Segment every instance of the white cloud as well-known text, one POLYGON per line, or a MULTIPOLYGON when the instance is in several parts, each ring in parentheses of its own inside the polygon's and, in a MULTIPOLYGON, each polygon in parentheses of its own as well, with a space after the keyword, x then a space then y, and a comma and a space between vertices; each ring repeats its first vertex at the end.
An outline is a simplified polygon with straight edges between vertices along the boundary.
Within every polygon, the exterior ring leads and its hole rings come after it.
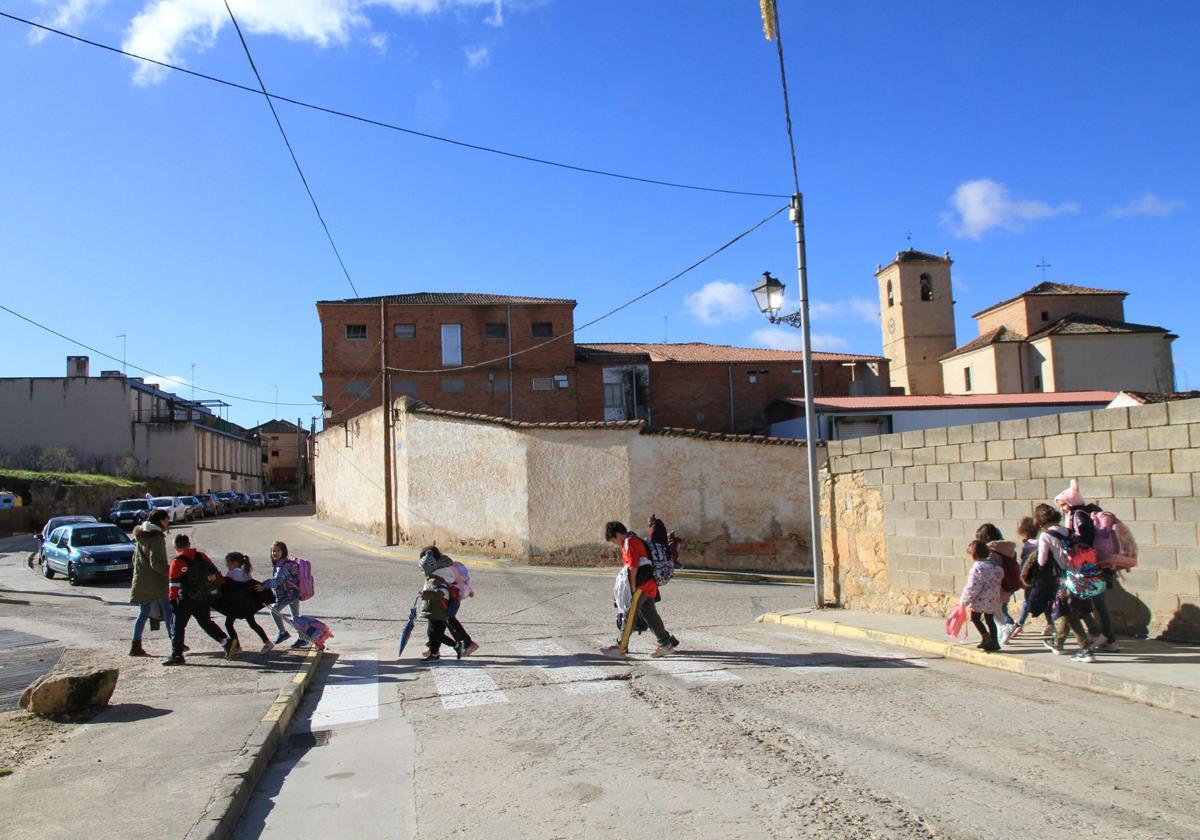
POLYGON ((384 33, 371 33, 367 39, 368 43, 380 53, 386 53, 388 46, 388 36, 384 33))
POLYGON ((168 391, 182 387, 190 387, 190 383, 183 377, 175 375, 170 375, 165 377, 151 376, 146 376, 143 381, 148 385, 157 385, 162 389, 168 391))
POLYGON ((717 324, 740 321, 759 313, 751 293, 747 287, 730 282, 717 280, 709 283, 687 296, 683 302, 694 318, 705 324, 717 324))
POLYGON ((490 62, 490 50, 485 46, 474 46, 467 47, 464 51, 468 66, 472 70, 485 68, 490 62))
POLYGON ((813 321, 854 319, 870 324, 879 324, 879 305, 877 301, 859 297, 840 300, 826 301, 810 301, 810 313, 813 321))
POLYGON ((1166 216, 1182 208, 1185 203, 1181 200, 1171 200, 1163 199, 1150 192, 1146 192, 1139 198, 1127 204, 1109 208, 1107 215, 1112 218, 1125 218, 1133 216, 1140 216, 1161 217, 1166 216))
MULTIPOLYGON (((431 15, 453 10, 486 8, 491 10, 485 22, 493 26, 503 25, 501 0, 237 0, 231 4, 241 26, 247 34, 280 36, 292 40, 309 42, 321 47, 347 43, 353 30, 366 30, 369 36, 371 24, 365 13, 368 8, 384 8, 399 14, 431 15)), ((168 63, 179 63, 184 50, 204 51, 213 45, 219 32, 230 24, 224 4, 218 0, 152 0, 131 20, 123 46, 125 50, 168 63)), ((163 68, 139 62, 134 79, 142 85, 159 81, 166 72, 163 68)), ((372 46, 382 49, 373 38, 372 46)), ((86 4, 90 0, 72 0, 86 4)))
MULTIPOLYGON (((58 5, 48 24, 55 28, 70 31, 75 30, 102 6, 106 4, 108 0, 66 0, 58 5)), ((32 30, 28 36, 31 43, 39 43, 51 34, 43 30, 32 30)))
MULTIPOLYGON (((756 330, 748 337, 752 344, 774 349, 798 351, 802 350, 802 335, 800 330, 788 327, 767 326, 756 330)), ((811 339, 814 352, 845 350, 848 346, 848 340, 834 334, 811 333, 811 339)))
POLYGON ((1004 185, 987 178, 983 178, 961 183, 950 200, 956 212, 943 214, 942 222, 954 231, 957 236, 979 240, 985 232, 997 227, 1016 233, 1023 231, 1025 223, 1060 215, 1079 212, 1080 205, 1072 201, 1053 206, 1043 201, 1031 200, 1013 200, 1004 185))

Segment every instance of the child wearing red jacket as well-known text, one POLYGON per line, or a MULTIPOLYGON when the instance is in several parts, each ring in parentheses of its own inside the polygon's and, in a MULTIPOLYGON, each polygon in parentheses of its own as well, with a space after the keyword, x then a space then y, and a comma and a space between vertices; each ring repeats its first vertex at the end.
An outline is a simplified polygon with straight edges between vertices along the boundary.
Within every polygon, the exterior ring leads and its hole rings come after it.
POLYGON ((227 636, 211 618, 209 606, 211 600, 206 591, 192 591, 188 581, 195 578, 188 573, 196 565, 207 566, 205 570, 216 577, 219 591, 220 574, 207 556, 191 547, 190 538, 185 534, 180 534, 175 537, 174 543, 177 553, 169 565, 169 596, 175 615, 174 635, 172 641, 172 655, 161 664, 169 666, 184 665, 185 631, 189 620, 194 617, 207 634, 221 645, 227 657, 233 656, 240 649, 236 640, 227 636))

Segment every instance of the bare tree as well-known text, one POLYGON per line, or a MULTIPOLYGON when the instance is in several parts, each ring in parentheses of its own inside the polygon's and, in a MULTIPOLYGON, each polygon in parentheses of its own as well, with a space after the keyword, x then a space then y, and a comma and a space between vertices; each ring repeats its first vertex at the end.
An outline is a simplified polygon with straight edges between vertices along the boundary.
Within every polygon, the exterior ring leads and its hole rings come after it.
POLYGON ((66 447, 47 447, 41 453, 37 460, 37 467, 43 471, 72 472, 78 470, 78 458, 66 447))

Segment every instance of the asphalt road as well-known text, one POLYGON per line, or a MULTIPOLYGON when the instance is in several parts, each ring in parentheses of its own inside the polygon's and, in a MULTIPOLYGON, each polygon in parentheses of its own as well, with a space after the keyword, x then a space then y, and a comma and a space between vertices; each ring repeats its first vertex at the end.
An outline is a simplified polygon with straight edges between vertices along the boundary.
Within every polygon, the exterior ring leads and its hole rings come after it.
MULTIPOLYGON (((721 838, 1010 837, 1195 838, 1200 820, 1200 721, 1129 702, 898 650, 753 623, 758 613, 806 605, 809 588, 674 581, 665 590, 661 613, 683 646, 676 656, 651 661, 649 636, 635 638, 633 660, 616 663, 595 653, 614 633, 610 575, 529 569, 475 569, 476 595, 459 615, 482 648, 463 662, 418 663, 423 626, 398 661, 396 640, 422 578, 414 562, 392 560, 333 541, 307 529, 299 510, 289 509, 188 525, 198 545, 215 557, 237 548, 268 567, 267 549, 278 538, 314 563, 318 594, 304 609, 329 623, 337 635, 281 750, 243 817, 236 837, 289 838, 603 838, 621 836, 721 838)), ((120 599, 125 591, 83 586, 70 594, 120 599)))

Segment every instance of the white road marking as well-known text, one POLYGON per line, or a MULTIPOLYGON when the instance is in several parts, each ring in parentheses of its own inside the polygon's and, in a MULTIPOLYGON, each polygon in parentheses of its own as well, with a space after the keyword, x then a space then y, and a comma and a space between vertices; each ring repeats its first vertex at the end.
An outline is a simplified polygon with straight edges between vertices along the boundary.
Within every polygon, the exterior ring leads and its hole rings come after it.
POLYGON ((456 709, 508 702, 508 698, 489 675, 474 664, 442 661, 431 666, 443 707, 447 709, 456 709))
POLYGON ((310 729, 315 731, 379 718, 378 657, 369 655, 363 658, 350 660, 340 659, 326 678, 319 700, 311 718, 310 729))
POLYGON ((654 669, 689 683, 706 683, 739 681, 739 677, 709 660, 689 657, 682 647, 679 651, 662 658, 647 658, 641 661, 654 669))
MULTIPOLYGON (((560 666, 540 664, 537 667, 544 671, 551 681, 560 684, 565 693, 574 695, 610 692, 620 688, 616 682, 606 679, 609 674, 605 669, 592 665, 566 665, 560 666)), ((520 656, 533 658, 556 657, 568 657, 573 656, 564 648, 555 642, 548 640, 530 640, 515 643, 514 648, 520 656)))

